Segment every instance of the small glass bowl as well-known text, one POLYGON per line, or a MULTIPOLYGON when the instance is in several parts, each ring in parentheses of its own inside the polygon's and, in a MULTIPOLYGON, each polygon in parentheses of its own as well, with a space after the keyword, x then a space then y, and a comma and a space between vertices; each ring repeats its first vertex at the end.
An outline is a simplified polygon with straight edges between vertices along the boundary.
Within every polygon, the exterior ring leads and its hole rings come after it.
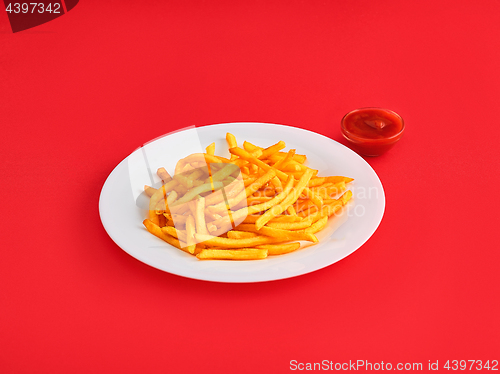
POLYGON ((349 146, 356 152, 365 156, 378 156, 384 153, 395 145, 401 138, 404 132, 405 126, 403 118, 395 112, 390 110, 376 107, 368 107, 364 108, 359 108, 348 113, 341 119, 341 132, 342 134, 348 142, 349 146), (346 129, 345 124, 353 115, 358 114, 364 112, 377 112, 381 115, 389 116, 393 119, 401 123, 401 128, 398 133, 387 137, 377 139, 365 137, 361 135, 350 132, 346 129))

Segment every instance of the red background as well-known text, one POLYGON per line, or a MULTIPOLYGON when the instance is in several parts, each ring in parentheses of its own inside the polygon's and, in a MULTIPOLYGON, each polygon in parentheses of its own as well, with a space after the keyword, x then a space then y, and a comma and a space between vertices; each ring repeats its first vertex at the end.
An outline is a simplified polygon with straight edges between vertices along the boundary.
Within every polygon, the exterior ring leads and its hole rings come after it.
POLYGON ((500 3, 496 1, 213 1, 86 1, 64 16, 33 29, 12 34, 5 12, 0 13, 0 53, 1 193, 2 197, 0 271, 0 372, 5 373, 127 373, 150 372, 185 373, 290 373, 290 360, 301 362, 368 360, 372 362, 423 362, 452 359, 500 359, 498 211, 500 60, 500 3), (181 127, 236 121, 274 122, 309 129, 341 141, 339 121, 346 112, 362 106, 384 106, 403 115, 407 128, 402 141, 384 156, 367 159, 382 180, 387 198, 386 212, 378 231, 358 251, 336 264, 310 274, 291 279, 257 284, 221 284, 187 279, 156 270, 132 258, 113 243, 101 225, 98 212, 99 192, 108 174, 125 157, 144 142, 181 127))

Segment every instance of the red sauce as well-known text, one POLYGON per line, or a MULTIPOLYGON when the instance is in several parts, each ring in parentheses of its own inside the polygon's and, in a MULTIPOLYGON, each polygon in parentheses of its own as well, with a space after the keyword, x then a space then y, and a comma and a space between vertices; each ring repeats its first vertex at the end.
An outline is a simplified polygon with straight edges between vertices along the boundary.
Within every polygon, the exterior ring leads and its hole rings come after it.
POLYGON ((343 117, 341 124, 341 132, 348 141, 353 149, 359 153, 368 156, 377 156, 383 153, 392 147, 402 136, 404 129, 404 123, 402 118, 397 114, 389 110, 378 108, 363 108, 352 111, 343 117))

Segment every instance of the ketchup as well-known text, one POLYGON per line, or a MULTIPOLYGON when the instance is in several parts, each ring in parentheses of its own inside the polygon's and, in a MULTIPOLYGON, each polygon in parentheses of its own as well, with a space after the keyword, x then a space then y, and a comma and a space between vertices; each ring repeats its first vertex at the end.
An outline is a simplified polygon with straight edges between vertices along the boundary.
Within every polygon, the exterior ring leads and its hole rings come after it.
POLYGON ((356 152, 368 156, 377 156, 383 153, 389 149, 402 137, 404 130, 404 120, 396 113, 387 109, 377 108, 362 108, 352 111, 345 115, 341 122, 341 132, 356 152))

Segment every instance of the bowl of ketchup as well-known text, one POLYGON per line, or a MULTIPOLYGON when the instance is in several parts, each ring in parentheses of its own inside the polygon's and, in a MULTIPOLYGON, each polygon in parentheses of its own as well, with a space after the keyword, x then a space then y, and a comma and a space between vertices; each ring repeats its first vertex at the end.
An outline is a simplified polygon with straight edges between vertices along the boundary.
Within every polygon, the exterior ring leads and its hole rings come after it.
POLYGON ((378 156, 390 149, 399 141, 403 134, 405 126, 402 117, 390 110, 380 108, 370 107, 368 108, 362 108, 351 111, 344 116, 341 121, 341 130, 342 134, 348 142, 351 148, 360 154, 367 156, 378 156))

